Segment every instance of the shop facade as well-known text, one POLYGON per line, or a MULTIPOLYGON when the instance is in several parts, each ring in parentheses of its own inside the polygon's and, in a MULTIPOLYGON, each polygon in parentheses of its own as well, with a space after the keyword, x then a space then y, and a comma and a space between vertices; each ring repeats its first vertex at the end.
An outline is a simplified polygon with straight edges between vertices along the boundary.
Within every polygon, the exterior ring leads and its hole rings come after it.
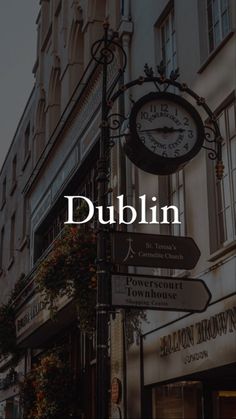
POLYGON ((143 357, 143 378, 144 392, 148 391, 151 401, 152 418, 156 419, 173 417, 194 418, 213 417, 217 419, 230 418, 236 407, 235 388, 236 350, 236 327, 235 294, 211 304, 204 313, 185 316, 142 337, 143 357))

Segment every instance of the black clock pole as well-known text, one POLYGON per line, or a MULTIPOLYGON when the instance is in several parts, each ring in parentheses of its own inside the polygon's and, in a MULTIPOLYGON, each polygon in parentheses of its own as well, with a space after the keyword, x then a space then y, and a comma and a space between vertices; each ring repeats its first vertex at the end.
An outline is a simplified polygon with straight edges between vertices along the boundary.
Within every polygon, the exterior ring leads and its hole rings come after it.
MULTIPOLYGON (((126 68, 127 62, 126 54, 120 43, 115 40, 117 33, 113 32, 108 36, 109 23, 104 21, 104 37, 93 44, 91 50, 92 59, 102 68, 102 87, 100 141, 100 147, 98 163, 98 174, 97 178, 98 188, 98 206, 102 207, 105 220, 107 211, 108 202, 109 160, 109 151, 115 140, 125 135, 122 131, 123 124, 129 117, 119 113, 111 113, 114 102, 132 87, 138 87, 145 83, 151 84, 157 91, 157 96, 170 95, 165 93, 169 86, 173 86, 195 99, 197 105, 202 107, 208 116, 212 127, 207 127, 200 124, 205 146, 201 141, 199 148, 203 147, 208 150, 208 157, 212 160, 216 160, 216 175, 219 180, 223 175, 222 150, 222 140, 215 116, 206 103, 204 99, 200 97, 185 84, 175 81, 179 77, 178 70, 169 76, 164 78, 162 67, 158 67, 159 75, 155 76, 153 70, 146 65, 144 67, 145 76, 140 77, 121 86, 114 92, 126 68), (108 67, 113 61, 115 57, 114 51, 119 51, 121 64, 112 83, 108 85, 108 67)), ((109 404, 108 395, 110 384, 108 349, 108 327, 110 304, 110 263, 108 259, 107 250, 109 239, 109 224, 103 224, 99 222, 97 237, 97 295, 96 320, 96 419, 109 419, 108 408, 109 404)), ((131 136, 130 136, 132 153, 127 152, 128 157, 132 160, 133 153, 138 152, 133 143, 133 138, 137 132, 137 123, 132 122, 132 117, 130 121, 131 136)), ((141 167, 145 171, 153 173, 152 168, 148 167, 141 167)), ((140 162, 133 161, 139 168, 140 162)), ((179 169, 175 165, 174 172, 179 169)), ((175 99, 182 102, 184 99, 175 99)), ((144 98, 138 102, 143 103, 144 98)))
MULTIPOLYGON (((97 324, 97 340, 96 344, 97 360, 97 378, 96 382, 97 414, 97 419, 104 419, 108 418, 108 390, 109 386, 108 365, 108 336, 109 282, 110 282, 107 255, 107 242, 108 230, 106 225, 99 223, 97 239, 97 324)), ((103 72, 102 81, 102 107, 101 112, 102 116, 100 142, 100 151, 98 163, 98 175, 97 179, 98 185, 98 205, 102 206, 104 214, 107 204, 107 189, 108 175, 107 150, 109 143, 109 130, 106 118, 107 86, 107 77, 108 57, 107 53, 108 35, 108 22, 104 22, 104 34, 103 47, 101 51, 103 72)))

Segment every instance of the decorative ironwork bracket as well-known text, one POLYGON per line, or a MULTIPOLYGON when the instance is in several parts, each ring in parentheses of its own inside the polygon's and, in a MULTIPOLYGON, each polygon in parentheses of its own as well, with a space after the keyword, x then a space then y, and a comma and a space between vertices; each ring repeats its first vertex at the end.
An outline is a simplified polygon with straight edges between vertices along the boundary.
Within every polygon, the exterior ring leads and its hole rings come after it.
POLYGON ((216 176, 218 180, 222 179, 224 168, 222 160, 222 139, 216 116, 211 110, 207 104, 205 99, 196 93, 185 83, 181 83, 176 80, 180 77, 179 70, 171 71, 169 78, 165 76, 166 70, 162 61, 157 67, 157 76, 154 71, 147 63, 144 66, 144 75, 126 84, 122 85, 115 91, 116 87, 122 78, 127 65, 127 56, 122 46, 116 38, 118 33, 111 32, 105 49, 104 44, 104 39, 97 40, 93 46, 91 52, 93 59, 99 64, 104 65, 104 60, 106 60, 107 65, 111 64, 115 57, 115 51, 119 51, 122 58, 123 64, 117 71, 117 74, 107 92, 106 101, 106 116, 103 122, 112 132, 108 146, 109 149, 115 144, 115 140, 120 138, 124 134, 121 132, 124 122, 128 120, 128 116, 120 113, 112 113, 112 109, 115 101, 121 96, 127 93, 133 86, 140 86, 147 83, 152 84, 160 92, 165 92, 171 87, 176 88, 180 92, 188 95, 195 100, 196 105, 204 110, 206 114, 207 125, 204 126, 205 132, 204 144, 202 147, 208 151, 208 159, 216 161, 216 176))

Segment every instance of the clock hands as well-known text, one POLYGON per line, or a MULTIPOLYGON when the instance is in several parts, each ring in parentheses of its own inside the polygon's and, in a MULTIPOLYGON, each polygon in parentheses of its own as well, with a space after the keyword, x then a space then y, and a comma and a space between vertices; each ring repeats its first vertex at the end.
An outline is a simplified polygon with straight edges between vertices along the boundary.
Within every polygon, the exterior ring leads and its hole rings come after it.
POLYGON ((156 131, 154 132, 168 133, 177 132, 181 132, 181 133, 186 131, 185 129, 181 128, 176 129, 172 127, 168 127, 164 126, 164 127, 148 129, 142 130, 137 131, 140 132, 151 132, 156 131))

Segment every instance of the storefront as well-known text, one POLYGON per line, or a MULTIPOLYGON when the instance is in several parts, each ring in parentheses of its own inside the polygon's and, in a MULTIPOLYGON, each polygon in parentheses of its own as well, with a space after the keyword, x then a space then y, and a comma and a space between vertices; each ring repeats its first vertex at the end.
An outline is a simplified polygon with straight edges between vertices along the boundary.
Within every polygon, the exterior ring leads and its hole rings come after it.
POLYGON ((15 366, 9 366, 3 371, 0 372, 0 419, 19 419, 21 416, 20 397, 19 392, 20 388, 20 384, 24 378, 25 370, 25 357, 22 357, 15 366))
MULTIPOLYGON (((61 365, 68 366, 68 375, 65 379, 71 380, 70 397, 70 409, 78 418, 95 418, 95 370, 96 366, 95 359, 95 341, 92 334, 88 335, 80 331, 77 312, 74 301, 66 296, 61 297, 58 301, 58 311, 55 318, 51 319, 49 310, 42 301, 42 297, 38 293, 34 293, 18 310, 16 317, 16 326, 17 342, 20 347, 28 352, 28 358, 27 373, 41 367, 43 362, 55 364, 55 377, 61 365), (88 390, 91 393, 93 402, 87 400, 85 395, 88 390)), ((2 410, 4 412, 3 419, 11 419, 20 417, 18 413, 13 415, 17 408, 17 399, 19 406, 19 401, 16 397, 7 399, 0 405, 0 419, 2 410), (10 416, 5 413, 8 411, 12 412, 10 416)), ((58 397, 65 398, 64 396, 59 394, 58 397)), ((63 383, 60 390, 63 392, 63 383)))
POLYGON ((143 392, 145 400, 143 400, 143 417, 148 417, 154 419, 199 419, 203 418, 226 419, 236 418, 236 300, 235 295, 211 304, 204 313, 184 316, 180 319, 147 334, 142 338, 143 358, 143 392))

